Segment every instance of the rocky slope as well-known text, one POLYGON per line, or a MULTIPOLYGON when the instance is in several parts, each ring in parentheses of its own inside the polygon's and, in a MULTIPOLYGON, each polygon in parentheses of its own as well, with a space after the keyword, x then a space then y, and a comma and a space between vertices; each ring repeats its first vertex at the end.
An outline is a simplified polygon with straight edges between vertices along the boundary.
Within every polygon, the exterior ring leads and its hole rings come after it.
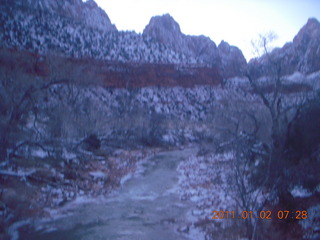
POLYGON ((178 53, 169 47, 154 40, 149 37, 143 36, 134 32, 118 32, 105 13, 92 1, 82 2, 81 0, 77 1, 64 1, 42 0, 40 1, 16 1, 14 5, 9 1, 4 1, 0 8, 0 23, 1 28, 0 39, 0 45, 4 47, 15 48, 39 53, 45 55, 55 55, 57 54, 69 57, 82 58, 91 58, 96 59, 122 62, 155 63, 188 64, 196 64, 197 60, 185 54, 178 53))
POLYGON ((15 1, 5 0, 1 0, 2 6, 6 5, 11 8, 22 9, 32 12, 36 15, 38 14, 40 15, 45 14, 58 15, 61 17, 69 19, 76 22, 84 24, 89 27, 95 28, 106 31, 115 31, 117 30, 114 24, 112 24, 107 14, 92 0, 84 2, 81 0, 67 0, 63 1, 45 0, 22 0, 15 1))

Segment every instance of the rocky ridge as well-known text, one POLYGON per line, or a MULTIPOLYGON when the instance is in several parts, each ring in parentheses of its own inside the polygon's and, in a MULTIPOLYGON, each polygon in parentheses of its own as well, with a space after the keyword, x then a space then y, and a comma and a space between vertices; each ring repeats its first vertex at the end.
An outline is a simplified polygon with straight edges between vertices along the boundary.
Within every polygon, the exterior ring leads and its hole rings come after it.
MULTIPOLYGON (((152 17, 142 34, 131 32, 117 31, 116 27, 112 24, 107 14, 92 0, 84 2, 80 0, 57 1, 49 0, 38 0, 16 1, 1 0, 0 14, 0 46, 7 48, 12 48, 34 52, 44 55, 53 55, 57 54, 74 58, 87 58, 117 62, 138 63, 169 64, 201 66, 218 69, 223 79, 244 75, 247 67, 246 61, 240 49, 223 41, 218 46, 209 38, 205 36, 190 36, 182 33, 179 24, 168 14, 152 17)), ((318 21, 313 18, 302 28, 292 42, 274 50, 271 55, 281 63, 282 75, 288 75, 296 71, 309 74, 320 69, 319 61, 320 25, 318 21)), ((257 69, 264 69, 266 56, 260 58, 251 60, 249 65, 257 69)))
POLYGON ((61 54, 68 57, 79 58, 90 58, 111 61, 142 63, 173 64, 184 64, 218 68, 224 77, 236 76, 241 74, 242 70, 246 66, 246 62, 240 50, 223 42, 218 46, 206 36, 187 36, 182 33, 178 24, 169 14, 152 18, 142 35, 131 32, 118 31, 104 11, 92 0, 85 2, 78 0, 72 0, 60 2, 49 0, 39 0, 17 1, 13 4, 6 0, 2 0, 0 20, 1 24, 0 45, 6 48, 13 48, 35 52, 43 55, 54 54, 61 54))
POLYGON ((6 5, 10 7, 10 8, 23 9, 34 12, 32 13, 41 15, 44 14, 58 15, 61 17, 69 19, 86 25, 86 26, 106 31, 117 31, 117 30, 114 24, 112 24, 107 14, 92 0, 84 2, 81 0, 67 0, 63 1, 45 0, 28 0, 20 1, 22 0, 15 1, 1 0, 2 5, 6 5))
POLYGON ((223 41, 218 46, 208 37, 202 35, 200 36, 190 36, 182 33, 179 24, 168 14, 152 17, 149 23, 143 31, 143 35, 151 37, 159 42, 171 47, 173 49, 178 52, 183 53, 196 59, 205 64, 219 67, 224 77, 239 76, 243 75, 243 71, 246 67, 246 61, 240 49, 234 46, 230 46, 227 42, 223 41))
POLYGON ((184 55, 178 54, 164 45, 151 40, 150 38, 144 38, 133 32, 112 32, 98 31, 92 28, 88 28, 81 24, 75 22, 71 22, 67 19, 62 17, 47 14, 41 15, 30 15, 23 11, 5 11, 0 16, 1 27, 0 40, 2 47, 29 51, 38 53, 42 55, 58 55, 75 58, 89 58, 93 59, 120 62, 157 63, 169 63, 176 64, 187 63, 192 64, 197 63, 195 59, 188 58, 184 55))
POLYGON ((111 23, 106 13, 97 6, 95 2, 91 0, 86 2, 78 1, 67 1, 59 2, 51 0, 25 1, 17 1, 13 4, 6 0, 2 0, 3 3, 0 8, 0 26, 1 30, 0 37, 0 46, 7 48, 13 48, 21 50, 26 50, 44 55, 59 55, 76 58, 88 58, 102 60, 121 62, 186 64, 197 64, 200 62, 185 54, 178 53, 169 47, 154 40, 149 37, 133 32, 125 31, 118 31, 111 23))

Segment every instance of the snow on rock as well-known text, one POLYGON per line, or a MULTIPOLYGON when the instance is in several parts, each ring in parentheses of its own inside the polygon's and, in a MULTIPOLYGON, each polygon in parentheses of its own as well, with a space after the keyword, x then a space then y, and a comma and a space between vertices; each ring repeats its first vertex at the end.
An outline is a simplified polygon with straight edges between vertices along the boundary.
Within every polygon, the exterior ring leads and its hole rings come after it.
POLYGON ((63 148, 63 150, 62 157, 68 161, 66 162, 68 162, 73 159, 76 159, 77 157, 77 155, 73 152, 66 150, 68 149, 63 148))
POLYGON ((11 240, 18 240, 19 238, 19 228, 20 228, 31 223, 29 222, 32 220, 21 220, 23 221, 16 222, 9 227, 7 231, 9 235, 11 240))
MULTIPOLYGON (((45 107, 49 109, 54 108, 62 104, 68 106, 73 104, 77 110, 84 118, 89 117, 94 114, 95 121, 102 121, 98 124, 103 128, 100 132, 105 132, 112 136, 120 134, 108 129, 110 125, 107 119, 113 118, 117 114, 122 114, 129 111, 135 112, 140 114, 139 116, 145 119, 149 118, 153 121, 156 112, 159 116, 165 116, 170 119, 176 119, 188 121, 205 121, 209 119, 215 111, 219 111, 220 106, 222 101, 231 101, 240 102, 246 100, 259 103, 257 97, 232 89, 223 89, 218 87, 206 86, 198 86, 191 88, 174 87, 170 88, 164 87, 146 87, 132 91, 124 89, 113 89, 96 86, 78 87, 75 86, 74 90, 80 97, 74 102, 70 102, 67 96, 68 87, 64 85, 56 85, 49 89, 50 93, 50 99, 45 107), (95 110, 93 113, 88 106, 95 106, 95 110)), ((186 141, 191 142, 195 141, 207 131, 202 125, 197 124, 192 126, 187 126, 183 128, 163 128, 163 132, 157 133, 158 137, 168 144, 186 141)), ((71 126, 64 131, 71 132, 71 126)), ((65 155, 66 158, 73 157, 65 155)))
POLYGON ((91 171, 93 172, 89 172, 89 175, 93 177, 95 179, 93 180, 97 180, 99 179, 103 180, 107 179, 108 175, 106 173, 99 171, 91 171))
POLYGON ((176 140, 174 136, 172 135, 166 134, 162 136, 163 141, 167 143, 171 143, 172 144, 176 142, 176 140))
POLYGON ((36 149, 33 149, 31 155, 35 157, 44 158, 48 156, 48 153, 42 149, 40 148, 36 149))
POLYGON ((112 24, 107 14, 92 0, 85 1, 77 0, 67 0, 63 1, 47 0, 17 0, 13 2, 5 0, 1 2, 3 2, 4 3, 10 4, 11 8, 15 7, 17 8, 22 7, 29 10, 29 11, 38 12, 42 14, 48 13, 53 14, 59 12, 59 16, 60 15, 70 20, 77 21, 82 23, 90 27, 107 31, 116 31, 116 27, 112 24))
MULTIPOLYGON (((10 2, 0 8, 0 46, 31 51, 46 55, 49 52, 54 52, 60 55, 77 58, 92 58, 102 60, 126 62, 153 63, 161 63, 188 64, 197 62, 194 58, 174 51, 167 46, 154 40, 147 36, 143 36, 134 32, 130 32, 116 31, 115 25, 112 25, 107 15, 97 6, 91 0, 85 3, 78 3, 73 5, 68 2, 63 1, 43 0, 51 3, 58 7, 53 8, 47 7, 40 14, 35 14, 35 11, 26 11, 18 6, 14 5, 10 2), (76 7, 80 11, 75 11, 76 7), (70 11, 70 15, 65 13, 70 11)), ((27 8, 34 8, 41 11, 41 6, 29 4, 27 4, 27 8)))
POLYGON ((301 186, 294 186, 293 189, 292 188, 290 192, 293 197, 298 197, 302 198, 309 197, 313 194, 306 189, 301 186))
POLYGON ((12 169, 4 170, 0 170, 0 175, 6 175, 10 176, 25 177, 31 175, 37 171, 34 169, 19 169, 21 168, 17 169, 17 171, 13 171, 12 169))
POLYGON ((316 90, 319 90, 320 88, 320 71, 316 71, 318 72, 315 72, 311 74, 308 75, 306 81, 308 83, 316 90))
POLYGON ((305 78, 305 75, 299 72, 294 72, 293 74, 285 77, 285 81, 286 80, 289 82, 297 83, 301 83, 304 82, 305 78))
POLYGON ((313 206, 308 209, 307 208, 308 216, 305 220, 299 221, 299 223, 303 229, 304 230, 304 234, 303 239, 308 239, 313 240, 320 239, 320 218, 319 220, 320 212, 320 204, 313 206))

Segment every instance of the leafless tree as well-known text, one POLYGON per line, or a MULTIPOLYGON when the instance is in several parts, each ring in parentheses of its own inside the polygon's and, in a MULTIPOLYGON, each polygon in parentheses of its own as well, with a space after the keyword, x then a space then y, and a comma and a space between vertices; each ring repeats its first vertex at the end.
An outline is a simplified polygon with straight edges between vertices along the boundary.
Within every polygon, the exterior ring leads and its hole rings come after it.
POLYGON ((246 75, 255 94, 259 96, 263 104, 266 108, 271 120, 271 142, 269 143, 270 155, 270 165, 271 169, 270 172, 279 174, 278 170, 283 162, 284 156, 286 139, 288 134, 288 128, 299 114, 301 109, 309 99, 313 97, 313 94, 304 93, 299 95, 297 94, 290 98, 284 92, 286 86, 283 79, 284 71, 282 68, 282 58, 270 51, 270 43, 274 40, 276 35, 273 33, 269 33, 266 35, 260 35, 259 39, 254 48, 257 49, 262 49, 263 55, 259 58, 252 61, 249 65, 246 75))
MULTIPOLYGON (((9 149, 17 150, 17 146, 22 146, 28 144, 36 144, 32 141, 37 139, 37 134, 39 134, 36 123, 38 121, 39 107, 45 99, 45 93, 50 87, 54 85, 68 82, 68 80, 56 77, 56 75, 52 76, 48 79, 27 74, 23 69, 9 69, 5 67, 1 67, 0 88, 1 109, 0 132, 0 161, 8 160, 10 156, 9 149), (31 121, 32 127, 28 129, 26 126, 31 121), (34 136, 30 138, 30 134, 34 136)), ((60 70, 56 69, 53 71, 57 72, 60 70)))
POLYGON ((273 47, 271 45, 272 42, 278 38, 277 34, 271 31, 262 34, 261 32, 256 39, 252 39, 251 42, 252 50, 252 54, 256 57, 261 57, 267 53, 269 53, 271 52, 273 47))
MULTIPOLYGON (((233 170, 233 175, 231 183, 234 191, 234 198, 239 208, 246 211, 251 211, 256 214, 263 210, 267 203, 271 203, 277 199, 279 195, 288 191, 288 185, 286 181, 286 146, 286 141, 290 126, 294 120, 298 117, 302 108, 314 94, 310 93, 294 94, 290 96, 285 93, 286 84, 284 81, 284 72, 282 68, 282 59, 270 50, 270 43, 274 40, 276 35, 272 33, 264 35, 260 35, 258 40, 253 42, 254 50, 260 58, 253 59, 248 65, 246 75, 254 94, 258 96, 261 100, 261 104, 268 116, 270 141, 262 142, 257 133, 262 124, 257 115, 247 110, 239 110, 238 117, 234 119, 234 126, 231 139, 223 145, 231 146, 235 155, 233 170), (240 127, 243 116, 248 117, 254 127, 251 132, 244 132, 240 127)), ((259 224, 259 220, 249 218, 246 219, 246 234, 249 239, 257 239, 257 229, 259 224)))
MULTIPOLYGON (((257 117, 255 112, 241 109, 240 108, 236 114, 239 118, 230 118, 234 126, 228 130, 229 140, 223 142, 218 145, 218 149, 232 149, 234 157, 230 167, 232 169, 230 173, 228 185, 225 190, 235 202, 237 208, 240 212, 245 211, 255 216, 259 212, 262 210, 265 205, 273 196, 264 192, 269 173, 266 171, 262 172, 257 170, 257 164, 261 164, 261 162, 266 162, 258 168, 266 168, 266 164, 269 160, 269 154, 268 149, 259 139, 258 132, 261 127, 261 122, 257 117), (250 125, 253 127, 249 130, 247 126, 243 126, 245 117, 247 122, 246 125, 250 125), (257 174, 259 175, 257 179, 257 174)), ((258 224, 257 220, 249 215, 243 220, 246 232, 246 237, 250 239, 255 239, 255 234, 258 224)), ((271 193, 273 189, 268 192, 271 193)))

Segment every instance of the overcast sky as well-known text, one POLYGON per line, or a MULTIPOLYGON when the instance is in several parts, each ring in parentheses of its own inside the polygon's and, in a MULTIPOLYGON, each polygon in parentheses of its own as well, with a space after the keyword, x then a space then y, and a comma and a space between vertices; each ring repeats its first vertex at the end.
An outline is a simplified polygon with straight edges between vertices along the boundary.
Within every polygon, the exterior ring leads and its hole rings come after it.
POLYGON ((115 24, 118 30, 133 30, 140 34, 153 16, 168 13, 178 22, 183 33, 190 35, 205 35, 211 38, 217 45, 223 40, 240 48, 248 61, 252 56, 252 48, 250 42, 261 33, 272 31, 278 35, 278 40, 273 44, 276 46, 282 46, 287 42, 292 40, 299 30, 307 21, 311 17, 315 17, 320 21, 320 0, 95 0, 99 6, 105 10, 113 24, 115 24))

